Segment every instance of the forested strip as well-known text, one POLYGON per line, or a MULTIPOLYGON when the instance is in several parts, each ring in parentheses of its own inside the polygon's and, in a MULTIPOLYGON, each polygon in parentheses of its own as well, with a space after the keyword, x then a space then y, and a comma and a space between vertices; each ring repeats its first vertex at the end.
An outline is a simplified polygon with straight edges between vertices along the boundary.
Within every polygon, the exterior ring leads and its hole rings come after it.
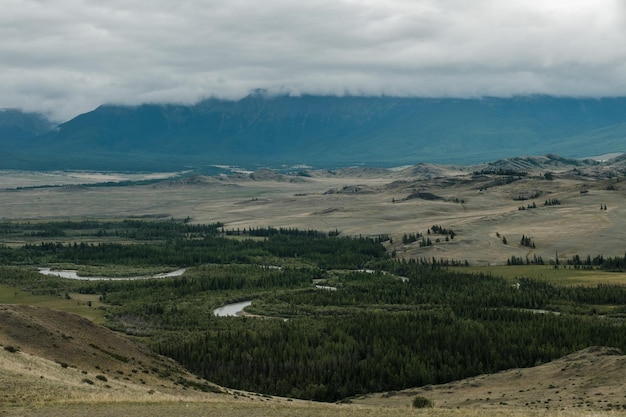
POLYGON ((130 219, 122 221, 102 221, 96 220, 41 222, 0 222, 0 236, 52 238, 71 236, 93 236, 97 237, 112 236, 124 237, 134 239, 160 239, 177 238, 182 236, 193 237, 198 237, 217 234, 219 229, 224 226, 220 223, 206 224, 192 224, 188 222, 170 221, 150 222, 130 219))
POLYGON ((5 235, 23 234, 36 233, 66 236, 71 231, 81 230, 96 227, 99 238, 114 233, 118 236, 133 240, 134 244, 107 242, 94 243, 80 242, 62 242, 46 240, 36 243, 28 243, 19 248, 0 247, 0 260, 3 264, 68 263, 91 265, 98 264, 110 264, 134 266, 170 266, 185 267, 211 263, 227 264, 234 263, 257 263, 260 259, 277 258, 296 258, 323 268, 351 268, 386 257, 386 252, 377 239, 365 238, 339 237, 333 233, 329 234, 291 229, 273 231, 263 240, 246 239, 240 240, 223 237, 219 230, 221 223, 205 226, 173 222, 144 222, 131 220, 117 223, 95 222, 65 222, 34 225, 3 223, 5 235))

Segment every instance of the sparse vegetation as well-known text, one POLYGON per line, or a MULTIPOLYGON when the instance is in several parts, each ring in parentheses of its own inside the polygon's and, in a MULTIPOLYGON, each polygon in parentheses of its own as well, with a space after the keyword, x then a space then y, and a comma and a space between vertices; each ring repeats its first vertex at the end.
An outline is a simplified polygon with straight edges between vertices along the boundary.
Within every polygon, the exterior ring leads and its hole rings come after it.
POLYGON ((554 198, 552 199, 545 200, 544 205, 545 206, 560 205, 561 203, 559 199, 554 198))
POLYGON ((522 211, 524 210, 528 210, 537 208, 537 206, 535 202, 531 203, 526 206, 520 206, 519 205, 518 210, 522 211))

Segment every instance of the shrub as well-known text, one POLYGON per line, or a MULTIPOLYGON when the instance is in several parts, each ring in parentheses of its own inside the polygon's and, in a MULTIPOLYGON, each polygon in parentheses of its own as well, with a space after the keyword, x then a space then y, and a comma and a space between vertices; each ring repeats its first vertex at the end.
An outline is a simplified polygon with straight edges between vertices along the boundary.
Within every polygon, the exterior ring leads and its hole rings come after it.
POLYGON ((430 400, 426 398, 421 396, 416 396, 413 400, 412 404, 414 408, 432 408, 434 407, 434 403, 430 400))
POLYGON ((5 346, 4 349, 5 350, 8 352, 13 353, 15 353, 19 351, 19 349, 13 346, 9 345, 10 346, 5 346))

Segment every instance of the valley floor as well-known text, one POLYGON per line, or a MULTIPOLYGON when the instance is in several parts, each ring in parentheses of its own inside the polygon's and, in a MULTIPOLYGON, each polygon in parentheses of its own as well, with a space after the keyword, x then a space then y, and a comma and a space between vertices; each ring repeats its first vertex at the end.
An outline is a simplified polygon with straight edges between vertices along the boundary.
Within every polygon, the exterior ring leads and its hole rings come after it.
POLYGON ((622 256, 626 249, 626 186, 620 180, 623 168, 592 167, 585 170, 574 166, 536 168, 525 176, 486 174, 477 175, 468 167, 445 167, 424 165, 396 170, 368 169, 347 169, 339 171, 314 171, 308 176, 285 175, 267 171, 223 177, 192 176, 146 185, 94 187, 89 185, 15 189, 6 184, 0 191, 0 219, 24 220, 82 218, 187 218, 194 223, 222 222, 231 230, 269 226, 329 231, 338 230, 344 235, 390 235, 394 243, 387 248, 399 258, 428 258, 466 260, 473 265, 504 264, 512 257, 531 260, 536 256, 547 262, 558 256, 563 259, 576 255, 622 256), (403 235, 420 233, 424 236, 434 224, 455 231, 455 238, 449 241, 443 236, 432 235, 433 246, 422 246, 419 241, 403 244, 403 235), (521 245, 522 237, 527 237, 534 246, 521 245), (549 171, 553 179, 547 180, 543 174, 549 171))

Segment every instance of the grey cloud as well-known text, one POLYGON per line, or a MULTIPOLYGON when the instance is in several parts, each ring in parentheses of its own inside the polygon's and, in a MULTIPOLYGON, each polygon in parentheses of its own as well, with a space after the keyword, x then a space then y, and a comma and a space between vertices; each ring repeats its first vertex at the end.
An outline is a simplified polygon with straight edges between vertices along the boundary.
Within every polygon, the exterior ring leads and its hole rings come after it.
POLYGON ((205 96, 240 97, 256 87, 276 92, 339 94, 466 96, 528 94, 585 95, 626 95, 626 51, 622 44, 626 34, 624 6, 620 0, 547 0, 542 2, 487 0, 390 0, 383 2, 372 0, 314 1, 266 0, 262 3, 250 0, 131 0, 56 0, 5 0, 0 18, 0 107, 16 107, 45 112, 59 119, 66 119, 104 103, 193 102, 205 96))

